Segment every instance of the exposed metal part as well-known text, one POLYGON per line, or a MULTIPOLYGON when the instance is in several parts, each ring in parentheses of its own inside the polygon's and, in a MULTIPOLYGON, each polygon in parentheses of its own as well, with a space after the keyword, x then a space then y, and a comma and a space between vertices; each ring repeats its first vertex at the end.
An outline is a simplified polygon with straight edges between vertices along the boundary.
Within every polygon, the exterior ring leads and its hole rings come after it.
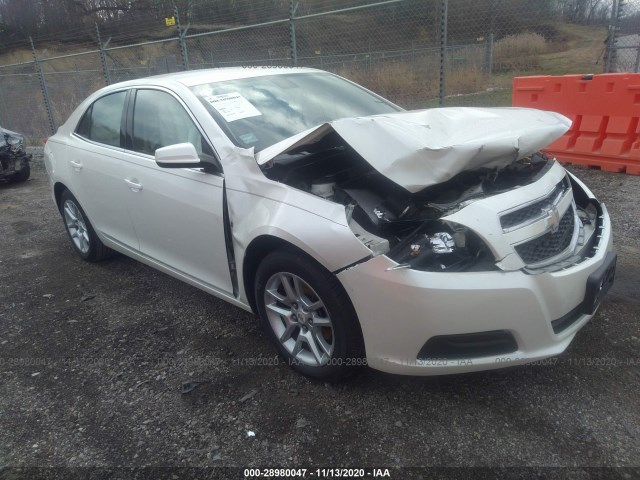
POLYGON ((375 256, 387 253, 390 249, 388 240, 384 238, 374 235, 366 230, 352 218, 349 222, 349 226, 355 235, 366 247, 370 249, 373 255, 375 256))
POLYGON ((406 263, 402 264, 399 264, 395 266, 387 268, 386 271, 400 270, 401 269, 411 268, 411 265, 406 263))
POLYGON ((335 181, 316 181, 311 184, 310 192, 314 194, 323 198, 327 199, 333 196, 336 183, 335 181))
POLYGON ((455 250, 455 243, 453 237, 447 232, 439 232, 432 235, 429 239, 430 244, 434 253, 438 254, 442 254, 451 253, 455 250))

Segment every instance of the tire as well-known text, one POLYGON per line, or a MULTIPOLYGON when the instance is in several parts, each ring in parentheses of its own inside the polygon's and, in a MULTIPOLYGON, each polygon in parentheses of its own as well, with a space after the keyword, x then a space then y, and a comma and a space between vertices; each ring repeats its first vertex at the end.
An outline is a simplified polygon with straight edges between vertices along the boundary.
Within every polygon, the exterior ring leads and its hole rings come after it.
POLYGON ((60 211, 65 227, 74 248, 83 259, 90 262, 95 262, 103 260, 109 257, 113 252, 100 241, 87 216, 77 200, 68 190, 64 190, 61 195, 60 202, 60 211))
POLYGON ((284 249, 273 252, 264 258, 257 270, 254 294, 259 315, 263 328, 274 343, 281 357, 295 370, 306 376, 327 381, 337 381, 358 371, 366 364, 362 334, 355 310, 342 286, 333 274, 302 253, 284 249))
POLYGON ((9 179, 10 182, 14 183, 25 182, 30 176, 30 167, 29 163, 25 163, 25 166, 20 170, 12 175, 9 179))

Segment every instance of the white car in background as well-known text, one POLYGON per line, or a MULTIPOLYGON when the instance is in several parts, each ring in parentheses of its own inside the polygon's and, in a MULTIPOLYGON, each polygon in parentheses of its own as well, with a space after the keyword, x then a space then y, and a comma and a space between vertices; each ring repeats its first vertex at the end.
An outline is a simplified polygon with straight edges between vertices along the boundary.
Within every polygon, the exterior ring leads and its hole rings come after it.
POLYGON ((55 200, 75 249, 87 261, 99 261, 115 250, 152 266, 246 310, 257 313, 281 355, 298 371, 314 378, 335 379, 365 364, 388 373, 427 375, 481 370, 531 362, 561 353, 592 316, 613 280, 616 262, 608 213, 579 179, 537 151, 566 132, 571 122, 560 114, 524 109, 447 108, 407 112, 365 89, 333 74, 310 69, 233 68, 184 72, 130 81, 106 87, 88 97, 46 143, 45 160, 55 200))

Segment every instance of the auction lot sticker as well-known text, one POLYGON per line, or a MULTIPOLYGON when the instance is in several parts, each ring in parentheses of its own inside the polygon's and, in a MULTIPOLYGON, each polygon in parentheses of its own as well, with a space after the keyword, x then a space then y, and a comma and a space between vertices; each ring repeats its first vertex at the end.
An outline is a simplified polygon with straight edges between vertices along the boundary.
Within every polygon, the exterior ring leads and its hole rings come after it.
POLYGON ((209 102, 220 114, 226 122, 231 122, 242 119, 261 115, 261 112, 239 93, 235 92, 225 94, 205 96, 205 100, 209 102))

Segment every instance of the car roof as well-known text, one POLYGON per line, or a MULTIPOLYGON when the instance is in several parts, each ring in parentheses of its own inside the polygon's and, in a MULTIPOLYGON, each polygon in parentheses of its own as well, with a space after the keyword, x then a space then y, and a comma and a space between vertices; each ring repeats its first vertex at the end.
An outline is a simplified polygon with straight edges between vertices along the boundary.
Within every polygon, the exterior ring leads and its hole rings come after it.
POLYGON ((327 73, 320 70, 310 68, 288 67, 269 67, 253 66, 251 67, 232 67, 195 70, 157 75, 126 81, 111 85, 110 89, 119 87, 152 84, 158 85, 167 84, 178 82, 188 87, 207 83, 211 83, 246 78, 251 78, 272 75, 276 75, 296 73, 327 73))

